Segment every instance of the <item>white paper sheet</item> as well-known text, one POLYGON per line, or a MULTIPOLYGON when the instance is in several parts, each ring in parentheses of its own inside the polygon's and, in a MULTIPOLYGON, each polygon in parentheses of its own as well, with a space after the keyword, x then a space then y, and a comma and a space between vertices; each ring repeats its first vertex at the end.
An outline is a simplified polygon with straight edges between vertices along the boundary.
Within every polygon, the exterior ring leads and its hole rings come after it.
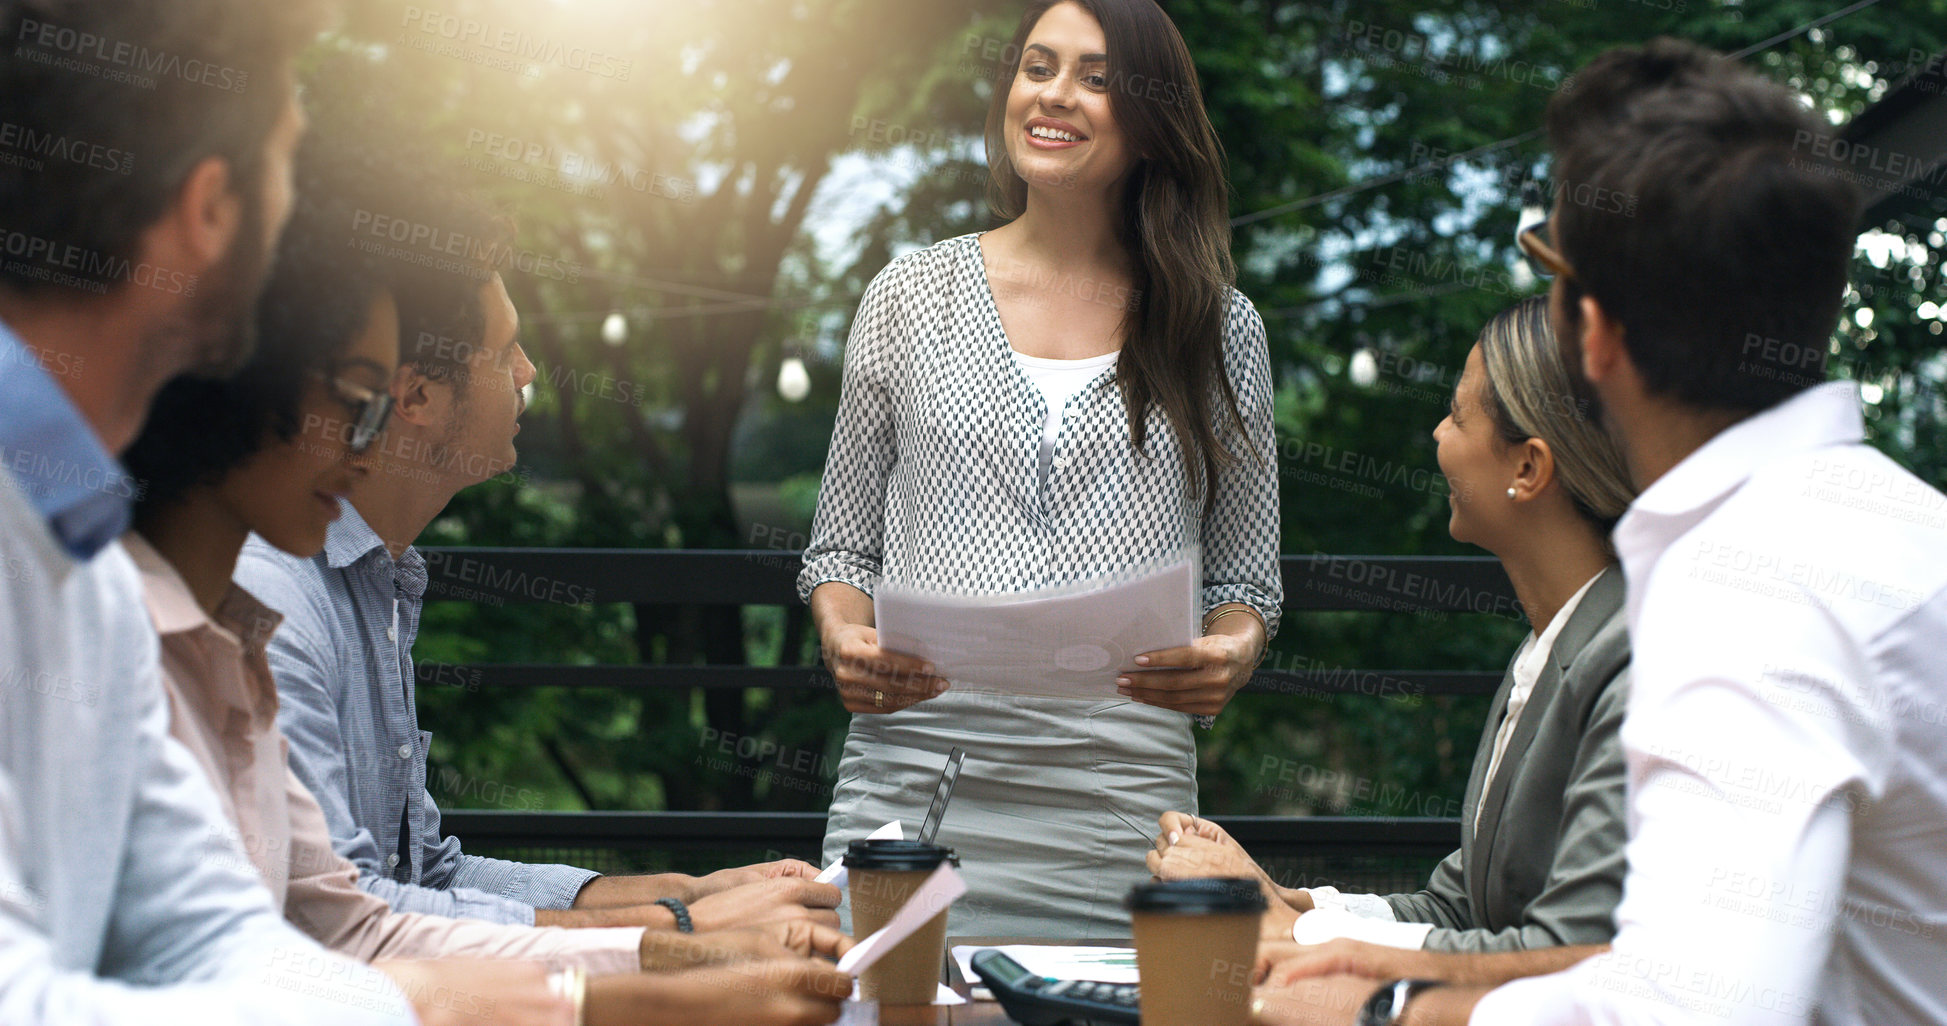
MULTIPOLYGON (((967 999, 961 997, 950 987, 944 984, 940 984, 937 989, 936 995, 931 1004, 938 1006, 967 1004, 967 999)), ((855 978, 853 991, 848 1001, 852 1003, 865 1003, 860 992, 860 983, 855 978)), ((841 1025, 847 1021, 842 1014, 840 1021, 841 1025)), ((877 1002, 871 1002, 875 1007, 877 1002)))
MULTIPOLYGON (((816 882, 829 883, 842 889, 847 886, 849 875, 843 863, 843 855, 829 865, 815 878, 816 882)), ((868 835, 866 839, 903 839, 903 827, 901 821, 891 821, 876 829, 868 835)))
POLYGON ((1121 671, 1136 669, 1133 658, 1146 652, 1186 645, 1197 635, 1196 609, 1201 582, 1199 553, 1193 546, 1175 556, 1111 576, 1026 592, 973 596, 924 591, 891 579, 880 582, 874 597, 875 621, 880 647, 925 659, 957 689, 1096 700, 1117 697, 1114 680, 1121 671))
POLYGON ((859 942, 838 961, 837 968, 842 972, 857 976, 931 920, 967 891, 967 885, 950 863, 943 863, 920 885, 884 926, 859 942))
POLYGON ((974 953, 992 948, 1015 960, 1031 973, 1053 979, 1085 980, 1115 984, 1138 984, 1134 948, 1090 946, 1037 945, 962 945, 951 948, 952 956, 959 965, 963 978, 977 988, 981 980, 973 971, 971 963, 974 953))

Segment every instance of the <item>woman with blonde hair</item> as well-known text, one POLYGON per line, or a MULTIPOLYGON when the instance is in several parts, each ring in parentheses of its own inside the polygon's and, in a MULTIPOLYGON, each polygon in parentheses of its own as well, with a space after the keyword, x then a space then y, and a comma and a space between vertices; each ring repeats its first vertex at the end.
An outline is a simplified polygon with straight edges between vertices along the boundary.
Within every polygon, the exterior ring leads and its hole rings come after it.
MULTIPOLYGON (((1469 354, 1446 416, 1434 431, 1439 465, 1450 483, 1450 534, 1499 556, 1533 629, 1512 659, 1492 705, 1463 800, 1461 847, 1441 863, 1420 892, 1382 896, 1279 886, 1222 830, 1205 820, 1173 812, 1162 818, 1162 849, 1149 859, 1159 877, 1255 875, 1267 891, 1266 937, 1312 944, 1338 939, 1430 951, 1502 951, 1608 942, 1625 866, 1625 768, 1618 734, 1626 703, 1629 648, 1623 614, 1624 584, 1608 534, 1635 495, 1618 449, 1593 416, 1592 401, 1569 372, 1550 329, 1546 297, 1533 297, 1492 318, 1469 354)), ((1294 957, 1273 974, 1277 982, 1342 965, 1349 954, 1335 947, 1294 957)), ((1357 954, 1379 976, 1417 977, 1408 955, 1357 954)))
POLYGON ((1121 902, 1131 884, 1147 878, 1141 842, 1128 825, 1196 802, 1192 717, 1215 715, 1248 680, 1279 620, 1278 501, 1267 346, 1261 319, 1233 284, 1223 160, 1181 35, 1153 0, 1035 0, 1004 54, 1015 66, 996 86, 985 128, 995 204, 1004 226, 945 241, 893 261, 866 290, 847 347, 843 394, 799 592, 809 602, 840 697, 852 715, 827 826, 826 859, 891 819, 917 827, 949 749, 969 752, 939 843, 957 848, 972 893, 953 910, 953 933, 1089 937, 1125 931, 1121 902), (918 660, 880 648, 871 595, 885 577, 930 590, 995 595, 1087 580, 1172 555, 1193 544, 1201 547, 1201 637, 1106 672, 1099 701, 954 692, 918 660))

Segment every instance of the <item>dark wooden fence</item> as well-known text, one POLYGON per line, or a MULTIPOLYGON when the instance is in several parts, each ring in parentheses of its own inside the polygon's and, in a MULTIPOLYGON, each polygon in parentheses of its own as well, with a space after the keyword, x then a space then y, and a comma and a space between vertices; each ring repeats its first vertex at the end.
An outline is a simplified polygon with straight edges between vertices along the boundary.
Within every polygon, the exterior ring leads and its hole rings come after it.
MULTIPOLYGON (((798 555, 782 551, 483 548, 426 549, 429 572, 428 601, 693 603, 715 605, 794 605, 798 555)), ((692 812, 518 812, 455 809, 445 813, 445 826, 473 849, 726 849, 815 850, 825 827, 820 813, 692 812)), ((1317 554, 1282 557, 1286 618, 1317 611, 1460 612, 1519 615, 1511 588, 1497 561, 1487 557, 1363 557, 1317 554)), ((421 681, 458 679, 456 672, 487 687, 724 688, 830 688, 830 676, 816 666, 572 665, 490 663, 460 667, 423 663, 417 667, 421 681)), ((1458 846, 1458 820, 1435 818, 1217 816, 1213 817, 1254 852, 1305 856, 1406 856, 1436 858, 1458 846)), ((1271 664, 1257 672, 1246 690, 1300 694, 1487 695, 1499 684, 1499 672, 1392 669, 1281 669, 1271 664)))

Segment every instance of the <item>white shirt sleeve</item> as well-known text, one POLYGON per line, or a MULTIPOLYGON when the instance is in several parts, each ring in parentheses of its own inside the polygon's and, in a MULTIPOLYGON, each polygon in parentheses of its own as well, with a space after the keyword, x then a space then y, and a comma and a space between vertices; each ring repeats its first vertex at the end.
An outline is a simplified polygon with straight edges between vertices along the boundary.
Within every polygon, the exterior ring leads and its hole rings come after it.
POLYGON ((112 944, 97 972, 78 972, 60 964, 50 918, 71 911, 50 906, 24 881, 21 848, 35 841, 19 834, 18 790, 11 775, 0 765, 0 1021, 13 1026, 127 1026, 148 1023, 196 1022, 219 1026, 250 1026, 271 1022, 307 1026, 409 1026, 416 1018, 402 994, 384 974, 367 965, 322 950, 277 917, 241 848, 208 848, 220 838, 207 827, 220 813, 187 752, 151 731, 161 757, 143 766, 139 829, 130 832, 140 845, 121 854, 126 869, 119 880, 105 873, 101 886, 114 891, 112 944))
POLYGON ((1420 949, 1434 924, 1398 922, 1390 905, 1380 896, 1368 894, 1345 894, 1332 887, 1324 886, 1305 889, 1314 902, 1314 910, 1299 916, 1292 927, 1293 940, 1302 944, 1317 944, 1341 938, 1409 949, 1420 949))
POLYGON ((1360 917, 1385 921, 1396 921, 1397 917, 1389 903, 1381 896, 1364 893, 1344 893, 1330 885, 1302 889, 1313 901, 1315 909, 1339 909, 1360 917))
MULTIPOLYGON (((1563 972, 1510 984, 1485 997, 1470 1020, 1480 1024, 1710 1024, 1716 1026, 1800 1026, 1811 1021, 1839 917, 1856 913, 1842 901, 1855 806, 1880 792, 1886 775, 1883 714, 1856 683, 1870 674, 1847 639, 1815 605, 1792 601, 1723 603, 1715 590, 1670 583, 1647 601, 1636 638, 1634 687, 1623 735, 1633 805, 1628 865, 1613 951, 1563 972), (1709 646, 1651 643, 1665 638, 1697 639, 1699 622, 1712 623, 1709 646)), ((1689 570, 1682 560, 1670 560, 1657 576, 1689 570)))

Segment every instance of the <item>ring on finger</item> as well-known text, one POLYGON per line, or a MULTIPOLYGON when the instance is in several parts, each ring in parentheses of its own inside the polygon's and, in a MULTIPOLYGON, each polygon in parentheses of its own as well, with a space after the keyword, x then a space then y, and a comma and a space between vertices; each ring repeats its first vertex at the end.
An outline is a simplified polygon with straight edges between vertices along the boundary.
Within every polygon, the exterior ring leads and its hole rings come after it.
POLYGON ((875 708, 883 709, 885 706, 885 693, 881 690, 875 689, 873 693, 873 700, 875 708))

